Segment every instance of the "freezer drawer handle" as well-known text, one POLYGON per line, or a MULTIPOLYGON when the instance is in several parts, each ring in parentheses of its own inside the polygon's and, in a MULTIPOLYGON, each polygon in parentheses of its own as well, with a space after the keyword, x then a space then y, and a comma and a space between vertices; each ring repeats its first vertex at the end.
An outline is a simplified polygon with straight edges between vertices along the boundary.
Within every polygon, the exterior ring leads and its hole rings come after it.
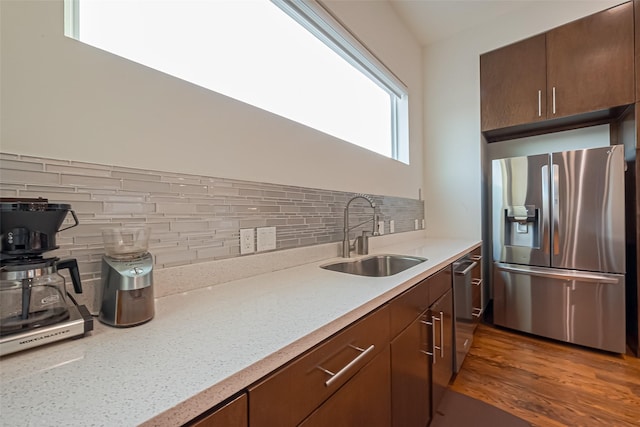
POLYGON ((375 345, 373 344, 366 349, 365 349, 351 345, 348 346, 361 353, 336 373, 330 371, 319 366, 317 368, 332 377, 325 382, 325 386, 329 387, 335 382, 363 360, 369 354, 375 349, 375 345))
POLYGON ((521 268, 513 267, 500 263, 496 263, 497 267, 503 271, 529 275, 533 276, 565 280, 577 280, 583 282, 590 282, 614 284, 619 284, 617 279, 599 275, 589 274, 571 274, 549 271, 544 271, 539 269, 529 268, 521 268))

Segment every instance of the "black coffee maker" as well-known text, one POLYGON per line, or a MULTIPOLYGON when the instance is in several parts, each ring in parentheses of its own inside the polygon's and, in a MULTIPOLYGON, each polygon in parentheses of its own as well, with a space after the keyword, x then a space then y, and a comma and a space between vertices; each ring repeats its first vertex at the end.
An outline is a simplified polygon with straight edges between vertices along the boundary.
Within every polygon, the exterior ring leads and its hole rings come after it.
POLYGON ((75 293, 83 293, 76 259, 60 259, 56 257, 45 257, 44 253, 58 248, 56 241, 56 233, 78 225, 77 217, 69 204, 48 203, 48 199, 26 199, 0 198, 0 356, 8 354, 71 337, 82 336, 93 329, 93 319, 86 307, 77 304, 72 295, 67 292, 64 277, 59 274, 60 269, 69 271, 75 293), (60 228, 69 212, 73 216, 74 223, 64 228, 60 228))

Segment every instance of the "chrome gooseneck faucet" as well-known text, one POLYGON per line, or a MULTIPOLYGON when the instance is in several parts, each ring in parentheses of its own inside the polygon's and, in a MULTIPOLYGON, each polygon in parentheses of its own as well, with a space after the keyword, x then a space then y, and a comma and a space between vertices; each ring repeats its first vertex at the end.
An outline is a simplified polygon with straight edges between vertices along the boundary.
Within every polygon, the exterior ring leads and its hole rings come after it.
POLYGON ((372 221, 373 225, 371 233, 375 236, 378 235, 377 226, 378 228, 378 216, 375 203, 370 196, 362 194, 355 194, 347 203, 344 212, 344 231, 342 257, 349 258, 352 250, 356 250, 357 253, 362 255, 368 253, 368 231, 363 231, 361 236, 357 236, 352 246, 349 237, 349 232, 353 229, 369 222, 372 221), (368 201, 373 210, 373 214, 372 218, 366 220, 354 226, 350 227, 349 222, 349 208, 351 203, 358 198, 368 201))

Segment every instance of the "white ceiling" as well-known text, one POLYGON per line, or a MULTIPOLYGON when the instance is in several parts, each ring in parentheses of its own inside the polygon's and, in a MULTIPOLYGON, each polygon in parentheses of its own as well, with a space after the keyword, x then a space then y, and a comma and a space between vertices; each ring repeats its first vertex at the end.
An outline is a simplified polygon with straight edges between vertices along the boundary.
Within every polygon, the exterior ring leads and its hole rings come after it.
POLYGON ((445 39, 470 28, 481 26, 487 22, 493 20, 501 15, 509 13, 542 0, 388 0, 401 18, 406 24, 420 43, 425 46, 438 40, 445 39))

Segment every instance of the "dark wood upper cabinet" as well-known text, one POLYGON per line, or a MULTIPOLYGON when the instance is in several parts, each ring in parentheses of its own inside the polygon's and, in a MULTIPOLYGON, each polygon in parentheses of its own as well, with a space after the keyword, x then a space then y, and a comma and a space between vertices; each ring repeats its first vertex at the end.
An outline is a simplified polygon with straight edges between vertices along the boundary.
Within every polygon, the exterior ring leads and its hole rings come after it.
POLYGON ((547 114, 549 118, 562 117, 604 109, 633 103, 635 86, 634 77, 634 37, 633 4, 629 2, 551 30, 547 34, 547 114))
POLYGON ((480 56, 481 110, 481 129, 489 141, 500 140, 570 128, 609 119, 617 113, 616 107, 632 104, 635 98, 634 49, 634 7, 631 1, 553 29, 548 32, 487 53, 480 56))
POLYGON ((483 131, 513 126, 546 119, 546 60, 545 35, 541 34, 480 56, 481 107, 482 127, 483 131))

